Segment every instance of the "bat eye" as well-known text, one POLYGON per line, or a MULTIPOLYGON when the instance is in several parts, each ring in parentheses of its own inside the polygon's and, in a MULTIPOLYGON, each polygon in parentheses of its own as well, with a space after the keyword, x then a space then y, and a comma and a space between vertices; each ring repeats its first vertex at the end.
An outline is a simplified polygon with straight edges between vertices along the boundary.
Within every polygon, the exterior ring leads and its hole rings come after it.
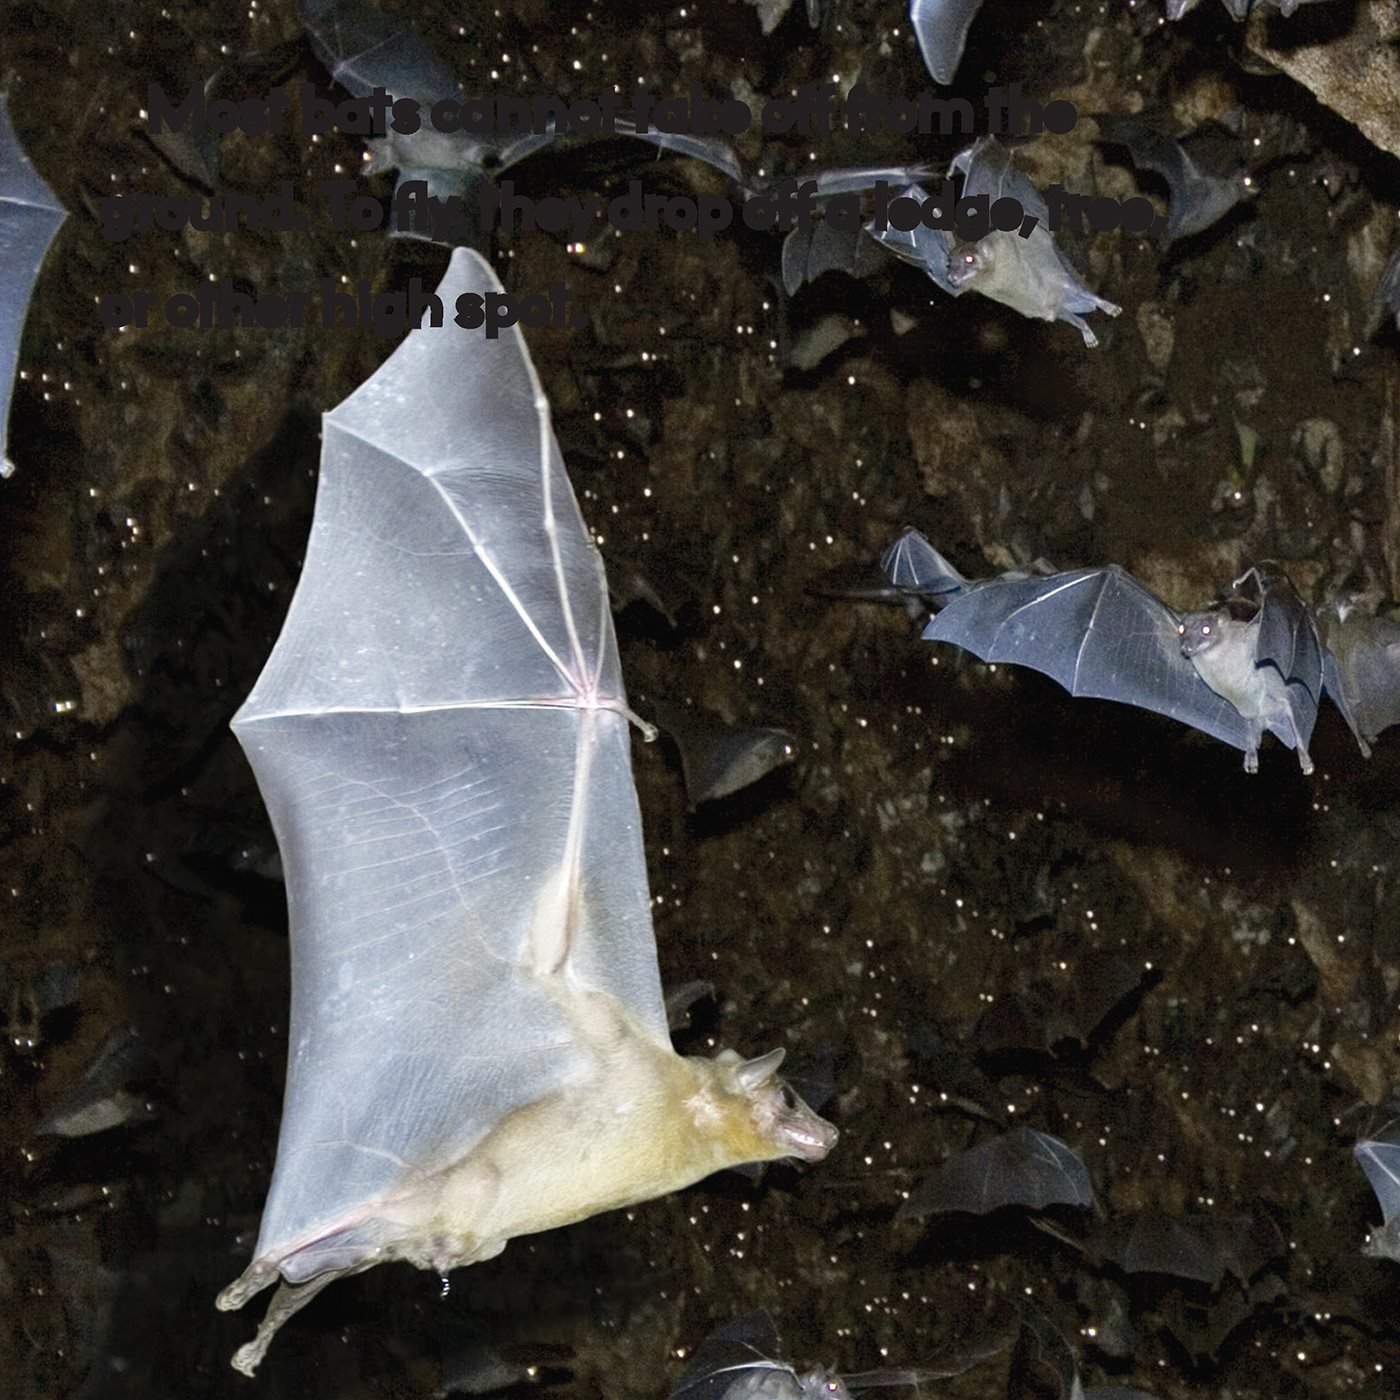
POLYGON ((1202 624, 1201 631, 1203 636, 1209 636, 1212 630, 1211 626, 1208 624, 1202 624))
POLYGON ((964 255, 964 263, 968 266, 974 266, 977 260, 974 254, 969 253, 964 255))
POLYGON ((780 1099, 784 1108, 789 1111, 795 1111, 799 1102, 796 1095, 788 1085, 782 1084, 779 1089, 780 1099))

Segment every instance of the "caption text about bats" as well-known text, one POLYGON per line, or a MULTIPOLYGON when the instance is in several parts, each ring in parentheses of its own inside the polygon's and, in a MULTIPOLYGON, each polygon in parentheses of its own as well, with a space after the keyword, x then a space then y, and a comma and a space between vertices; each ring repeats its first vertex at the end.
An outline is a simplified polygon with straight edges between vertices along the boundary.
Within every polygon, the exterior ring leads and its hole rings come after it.
MULTIPOLYGON (((626 112, 618 91, 571 100, 556 96, 454 98, 423 105, 377 87, 369 95, 332 101, 307 84, 240 101, 208 98, 197 83, 177 102, 151 83, 143 115, 152 136, 269 135, 286 130, 290 119, 304 136, 339 131, 375 141, 387 149, 373 163, 455 172, 465 187, 467 170, 508 166, 513 149, 524 154, 563 136, 637 136, 682 155, 692 155, 723 171, 742 191, 738 220, 752 231, 811 229, 819 217, 839 233, 911 233, 922 225, 973 243, 995 231, 1030 237, 1040 221, 1011 196, 958 195, 946 178, 930 193, 917 183, 929 170, 872 171, 864 188, 829 190, 817 178, 745 179, 728 142, 753 128, 756 113, 736 97, 711 97, 696 83, 683 95, 660 97, 639 88, 631 93, 626 112), (425 133, 437 133, 432 154, 412 150, 425 133)), ((437 181, 402 177, 389 200, 367 194, 355 178, 316 180, 315 188, 332 231, 357 234, 383 227, 448 243, 468 241, 494 227, 563 235, 582 246, 601 220, 623 232, 694 231, 703 242, 735 224, 736 205, 722 194, 668 195, 648 192, 636 178, 622 195, 526 196, 509 180, 480 179, 474 195, 433 193, 437 181)), ((302 326, 317 307, 323 326, 365 326, 388 338, 402 333, 434 298, 356 288, 355 296, 325 278, 316 295, 306 291, 249 297, 224 281, 158 302, 152 293, 119 293, 101 298, 98 312, 108 329, 146 325, 156 311, 173 327, 302 326)), ((860 83, 843 95, 835 83, 811 84, 763 102, 756 117, 764 136, 822 136, 839 129, 859 134, 972 135, 978 124, 973 104, 964 98, 881 96, 860 83)), ((313 220, 289 179, 268 195, 110 195, 96 201, 102 235, 114 243, 153 231, 308 230, 313 220)), ((1043 193, 1050 229, 1154 231, 1163 223, 1148 199, 1074 195, 1054 184, 1043 193)), ((989 89, 982 101, 986 129, 994 134, 1066 134, 1078 121, 1074 106, 1063 98, 1040 104, 1014 83, 989 89)), ((546 296, 470 298, 474 305, 456 308, 458 324, 494 335, 508 325, 574 325, 567 289, 557 283, 546 296)))

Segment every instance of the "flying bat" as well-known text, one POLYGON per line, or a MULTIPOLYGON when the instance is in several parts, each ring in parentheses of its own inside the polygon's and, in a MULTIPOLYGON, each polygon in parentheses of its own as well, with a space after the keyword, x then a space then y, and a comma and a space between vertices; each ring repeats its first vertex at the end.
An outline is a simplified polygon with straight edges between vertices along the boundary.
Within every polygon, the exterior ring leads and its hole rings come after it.
POLYGON ((67 213, 36 170, 21 146, 9 118, 6 97, 0 93, 0 266, 5 274, 3 304, 0 308, 0 477, 7 478, 16 470, 8 454, 8 422, 10 405, 27 311, 44 257, 67 213))
POLYGON ((969 30, 983 0, 910 0, 910 20, 922 57, 931 76, 941 85, 951 84, 961 61, 969 30))
POLYGON ((1354 1147, 1354 1154, 1366 1175, 1381 1209, 1384 1225, 1372 1230, 1363 1251, 1367 1256, 1385 1258, 1400 1262, 1400 1118, 1385 1125, 1375 1138, 1359 1140, 1354 1147))
POLYGON ((929 1215, 960 1212, 979 1216, 1010 1205, 1036 1210, 1059 1204, 1092 1208, 1093 1194, 1086 1166, 1074 1151, 1050 1135, 1022 1126, 955 1154, 900 1207, 901 1218, 922 1218, 929 1215))
POLYGON ((550 423, 549 407, 517 327, 495 340, 454 325, 450 310, 463 295, 503 291, 486 260, 458 248, 439 289, 445 323, 414 330, 374 375, 324 418, 321 475, 303 572, 272 656, 232 724, 257 777, 285 863, 293 968, 287 1085, 275 1170, 252 1263, 217 1299, 225 1311, 278 1282, 267 1316, 233 1364, 251 1374, 282 1323, 332 1281, 394 1259, 439 1272, 497 1256, 511 1239, 652 1198, 733 1165, 790 1156, 820 1161, 837 1137, 776 1075, 782 1050, 746 1062, 731 1050, 711 1059, 678 1057, 668 1039, 629 746, 630 724, 601 559, 577 508, 550 423))
MULTIPOLYGON (((1011 572, 928 599, 939 609, 922 632, 925 640, 951 642, 988 661, 1029 666, 1052 677, 1074 695, 1110 699, 1162 713, 1244 751, 1246 772, 1256 772, 1258 747, 1267 729, 1296 751, 1305 774, 1313 769, 1307 750, 1322 688, 1322 651, 1311 616, 1283 576, 1251 569, 1222 604, 1200 612, 1179 614, 1117 565, 1060 572, 1011 572)), ((902 538, 885 555, 886 572, 912 558, 938 576, 947 565, 932 547, 902 538)))
POLYGON ((1226 174, 1211 174, 1198 159, 1207 143, 1214 144, 1219 133, 1205 130, 1179 139, 1133 116, 1104 115, 1096 119, 1103 142, 1124 147, 1136 167, 1158 174, 1167 185, 1170 197, 1165 241, 1171 242, 1192 236, 1212 226, 1238 204, 1258 193, 1242 165, 1226 174))
POLYGON ((1356 599, 1342 595, 1317 606, 1314 617, 1324 646, 1323 671, 1325 690, 1342 713, 1365 757, 1370 757, 1371 745, 1382 730, 1400 722, 1400 623, 1363 612, 1356 599))
POLYGON ((953 245, 947 275, 954 293, 970 289, 1007 305, 1026 317, 1051 321, 1063 320, 1081 331, 1085 345, 1092 348, 1099 342, 1082 315, 1097 310, 1116 318, 1122 308, 1090 292, 1052 238, 1048 208, 1030 180, 1013 163, 1008 149, 993 136, 984 136, 954 157, 949 173, 963 172, 962 200, 984 195, 989 207, 1001 198, 1013 198, 1036 223, 1027 237, 1019 231, 992 230, 975 242, 953 245))

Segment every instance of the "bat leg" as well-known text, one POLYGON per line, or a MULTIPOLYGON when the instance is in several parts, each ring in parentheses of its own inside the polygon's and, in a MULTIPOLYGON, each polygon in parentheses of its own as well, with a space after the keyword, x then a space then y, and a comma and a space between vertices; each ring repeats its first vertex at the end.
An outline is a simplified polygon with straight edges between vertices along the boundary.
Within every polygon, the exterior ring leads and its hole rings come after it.
POLYGON ((1295 715, 1290 708, 1288 712, 1288 727, 1291 733, 1292 745, 1297 753, 1302 772, 1305 776, 1313 773, 1314 765, 1307 750, 1306 741, 1299 729, 1295 715))
POLYGON ((1252 737, 1251 746, 1245 751, 1244 762, 1244 768, 1247 774, 1258 774, 1258 741, 1252 737))
POLYGON ((1086 347, 1095 348, 1098 344, 1097 337, 1084 319, 1077 315, 1070 313, 1062 313, 1062 318, 1081 332, 1086 347))
POLYGON ((309 1303, 327 1286, 338 1279, 361 1271, 367 1265, 328 1271, 305 1283, 297 1285, 281 1282, 253 1339, 238 1349, 232 1359, 231 1365, 246 1376, 252 1377, 265 1355, 275 1335, 288 1320, 309 1303))

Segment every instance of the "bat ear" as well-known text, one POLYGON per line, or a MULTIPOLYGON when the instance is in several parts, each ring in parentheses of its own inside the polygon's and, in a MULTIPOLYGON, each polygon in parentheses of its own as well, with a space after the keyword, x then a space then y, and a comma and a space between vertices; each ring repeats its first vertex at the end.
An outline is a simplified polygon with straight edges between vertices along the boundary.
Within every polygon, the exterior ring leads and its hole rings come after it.
POLYGON ((777 1072, 785 1056, 785 1050, 780 1047, 763 1056, 745 1062, 738 1067, 736 1075, 740 1087, 745 1090, 752 1091, 766 1084, 777 1072))

